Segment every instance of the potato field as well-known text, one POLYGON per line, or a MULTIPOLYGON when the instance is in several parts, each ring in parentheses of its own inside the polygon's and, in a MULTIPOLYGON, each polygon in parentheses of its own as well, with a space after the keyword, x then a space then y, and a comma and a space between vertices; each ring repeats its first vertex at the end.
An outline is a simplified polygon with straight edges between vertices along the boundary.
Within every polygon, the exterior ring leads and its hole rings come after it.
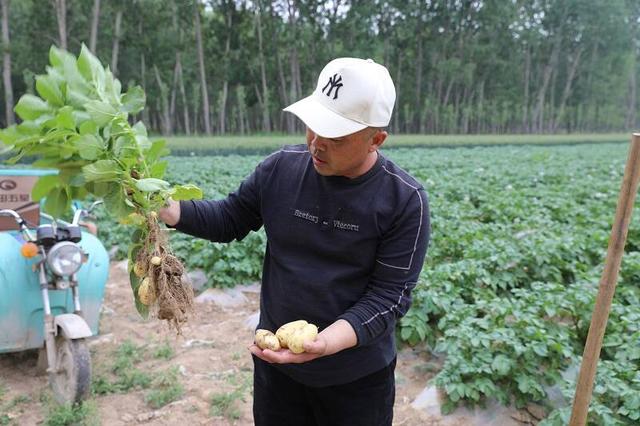
MULTIPOLYGON (((429 192, 432 226, 432 239, 420 281, 414 292, 412 308, 399 325, 400 344, 426 347, 443 366, 433 380, 446 394, 445 412, 464 404, 483 404, 492 399, 521 406, 534 401, 546 408, 546 425, 567 424, 580 361, 603 265, 629 145, 620 143, 565 146, 508 146, 465 148, 389 148, 382 152, 418 178, 429 192)), ((640 416, 640 221, 637 210, 631 224, 620 277, 604 341, 589 417, 590 424, 637 424, 640 416)), ((203 268, 213 286, 227 287, 259 279, 265 236, 260 231, 239 242, 223 245, 173 234, 171 244, 189 268, 203 268)), ((220 198, 236 188, 260 161, 262 156, 169 157, 168 181, 197 184, 209 198, 220 198)), ((119 246, 119 256, 125 256, 127 233, 120 225, 103 223, 100 233, 106 246, 119 246)))

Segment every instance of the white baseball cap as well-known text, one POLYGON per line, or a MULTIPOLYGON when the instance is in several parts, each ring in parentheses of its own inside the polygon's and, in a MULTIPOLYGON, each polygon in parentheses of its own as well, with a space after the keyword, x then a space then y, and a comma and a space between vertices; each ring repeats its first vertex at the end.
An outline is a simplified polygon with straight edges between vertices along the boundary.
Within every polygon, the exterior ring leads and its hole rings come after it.
POLYGON ((293 113, 303 121, 312 131, 320 136, 330 138, 345 136, 369 127, 386 127, 390 121, 396 97, 395 87, 388 71, 384 66, 376 63, 370 59, 365 60, 357 58, 337 58, 328 63, 321 72, 315 90, 311 95, 288 106, 283 110, 293 113))

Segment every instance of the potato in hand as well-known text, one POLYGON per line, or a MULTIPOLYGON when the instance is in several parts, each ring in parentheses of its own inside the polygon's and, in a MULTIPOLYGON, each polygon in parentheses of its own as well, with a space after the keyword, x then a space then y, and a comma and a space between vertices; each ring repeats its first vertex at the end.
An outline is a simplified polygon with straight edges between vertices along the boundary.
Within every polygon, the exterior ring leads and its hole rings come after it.
POLYGON ((269 349, 275 351, 281 350, 281 347, 278 339, 271 331, 263 329, 257 329, 255 335, 255 343, 262 349, 269 349))
POLYGON ((318 333, 318 328, 314 324, 310 324, 303 320, 298 320, 283 325, 277 330, 275 334, 279 341, 281 347, 290 349, 291 352, 299 354, 304 352, 304 343, 314 341, 318 333))
POLYGON ((298 320, 296 321, 290 322, 283 325, 277 330, 275 334, 279 341, 281 348, 288 348, 288 342, 291 335, 295 330, 307 324, 307 321, 303 320, 298 320))

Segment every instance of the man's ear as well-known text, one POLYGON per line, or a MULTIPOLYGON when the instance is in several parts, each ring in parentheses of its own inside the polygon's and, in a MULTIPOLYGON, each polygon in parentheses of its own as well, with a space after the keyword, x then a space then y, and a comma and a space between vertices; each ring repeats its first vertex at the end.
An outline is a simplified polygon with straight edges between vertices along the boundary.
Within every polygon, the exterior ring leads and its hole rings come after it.
POLYGON ((387 131, 381 130, 380 130, 376 132, 372 138, 372 142, 370 148, 370 152, 372 152, 380 148, 384 143, 388 135, 387 131))

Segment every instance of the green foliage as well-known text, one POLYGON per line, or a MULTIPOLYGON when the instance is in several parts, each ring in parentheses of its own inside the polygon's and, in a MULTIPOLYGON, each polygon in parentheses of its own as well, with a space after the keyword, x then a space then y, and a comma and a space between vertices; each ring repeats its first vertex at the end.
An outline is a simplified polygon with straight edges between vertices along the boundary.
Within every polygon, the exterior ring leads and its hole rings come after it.
POLYGON ((153 355, 155 359, 161 359, 168 360, 174 357, 175 353, 172 347, 168 341, 165 341, 163 344, 156 348, 153 355))
POLYGON ((113 393, 125 393, 132 389, 146 389, 152 384, 152 376, 151 374, 136 367, 136 365, 143 361, 145 353, 144 348, 133 343, 127 340, 120 345, 113 353, 114 359, 108 374, 94 374, 92 381, 92 393, 96 395, 101 395, 113 393))
MULTIPOLYGON (((584 346, 607 245, 626 158, 626 146, 618 144, 544 147, 510 146, 463 149, 393 149, 384 153, 418 178, 429 192, 432 223, 432 241, 420 280, 413 293, 413 306, 398 324, 400 340, 412 345, 424 345, 443 356, 444 364, 435 381, 448 395, 447 411, 463 403, 482 404, 489 398, 519 405, 532 401, 546 403, 550 387, 561 386, 565 391, 565 404, 570 404, 576 378, 563 372, 574 371, 584 346)), ((632 220, 617 289, 608 324, 590 414, 593 424, 637 424, 636 395, 639 390, 640 350, 637 343, 640 337, 640 295, 636 285, 640 276, 640 222, 632 220)), ((188 267, 203 267, 214 285, 227 285, 259 279, 265 235, 255 232, 240 242, 222 246, 180 235, 172 235, 173 245, 188 258, 188 267), (242 262, 253 265, 248 269, 236 266, 242 262)), ((236 188, 261 159, 258 155, 191 158, 169 157, 168 180, 185 176, 205 189, 206 198, 220 199, 236 188)), ((217 395, 215 413, 222 413, 239 395, 233 392, 217 395)), ((115 227, 101 226, 108 242, 124 238, 115 227)), ((551 413, 548 420, 566 424, 566 408, 551 413)))
POLYGON ((513 289, 511 298, 488 297, 481 294, 476 294, 476 303, 456 307, 453 313, 442 318, 438 325, 444 332, 434 349, 447 355, 443 370, 437 376, 436 385, 446 390, 451 403, 448 407, 452 408, 459 400, 464 399, 477 403, 486 397, 494 397, 506 405, 514 401, 519 408, 531 401, 541 401, 547 396, 543 386, 558 382, 560 378, 559 372, 569 366, 569 361, 574 349, 575 329, 562 325, 571 319, 573 307, 577 305, 576 296, 588 290, 588 284, 580 284, 567 288, 554 284, 533 283, 530 289, 513 289))
MULTIPOLYGON (((209 100, 202 97, 193 1, 139 0, 132 2, 102 2, 100 9, 100 32, 94 52, 106 63, 117 58, 117 74, 122 82, 144 83, 149 100, 147 113, 157 132, 196 133, 203 132, 203 101, 209 101, 214 134, 291 131, 292 123, 281 118, 283 92, 299 99, 313 92, 321 66, 337 56, 369 57, 387 65, 400 95, 391 125, 393 133, 454 133, 543 132, 555 128, 566 132, 622 130, 637 128, 638 122, 630 95, 633 77, 638 80, 637 52, 638 32, 630 30, 640 14, 638 2, 629 0, 594 1, 578 0, 551 0, 543 2, 440 2, 406 1, 367 2, 350 0, 338 3, 265 1, 261 2, 198 2, 202 33, 202 59, 207 73, 205 82, 209 100), (116 14, 124 9, 118 51, 114 50, 116 14), (176 57, 180 57, 182 72, 176 75, 176 57)), ((33 71, 43 69, 52 34, 58 34, 53 3, 43 7, 41 0, 10 1, 9 15, 11 42, 6 51, 11 53, 13 91, 17 98, 24 93, 38 93, 56 106, 64 93, 47 79, 33 78, 33 71)), ((66 19, 69 45, 74 51, 89 40, 93 1, 68 0, 66 19)), ((95 72, 91 61, 84 61, 77 75, 82 78, 95 72)), ((123 109, 130 113, 140 107, 123 99, 123 109)), ((82 92, 75 90, 74 98, 79 105, 83 102, 82 92)))
MULTIPOLYGON (((576 378, 573 373, 583 351, 623 172, 626 151, 624 146, 603 145, 586 147, 526 148, 507 147, 449 151, 431 150, 428 157, 403 155, 403 150, 389 152, 398 162, 423 181, 429 193, 432 217, 432 242, 425 267, 414 293, 412 308, 400 322, 400 338, 411 344, 424 344, 444 357, 444 365, 434 381, 448 395, 443 410, 449 412, 462 403, 483 405, 489 398, 522 406, 531 401, 546 403, 549 390, 554 386, 565 387, 566 404, 570 404, 576 378)), ((639 413, 636 403, 640 365, 637 276, 640 269, 639 224, 632 222, 617 291, 611 311, 590 412, 592 424, 636 424, 639 413)), ((550 413, 549 424, 566 424, 567 409, 550 413)))
POLYGON ((236 389, 231 392, 221 393, 217 393, 211 397, 210 406, 211 404, 210 413, 211 416, 222 416, 232 420, 236 420, 240 418, 240 411, 235 402, 239 400, 244 400, 242 389, 236 389))
MULTIPOLYGON (((563 134, 502 134, 480 135, 461 134, 447 135, 421 134, 397 134, 393 133, 383 147, 391 149, 402 147, 463 147, 509 145, 546 145, 612 143, 628 143, 630 136, 626 133, 614 133, 592 134, 581 133, 563 134)), ((171 150, 172 154, 176 156, 225 155, 237 154, 242 155, 266 155, 275 151, 285 145, 304 143, 304 134, 288 135, 276 135, 272 134, 257 136, 218 136, 214 137, 192 136, 182 136, 166 137, 167 145, 171 150)))
POLYGON ((96 395, 104 395, 114 393, 126 393, 133 389, 145 389, 149 387, 152 381, 152 376, 148 373, 136 368, 129 368, 118 373, 115 380, 110 380, 106 377, 101 375, 96 375, 92 382, 92 392, 96 395))
POLYGON ((20 405, 26 403, 30 401, 30 397, 26 395, 21 395, 15 396, 12 400, 4 402, 4 398, 8 392, 6 386, 0 381, 0 426, 8 425, 12 424, 12 417, 11 412, 15 409, 20 405))
MULTIPOLYGON (((597 372, 587 421, 588 425, 602 425, 606 426, 623 425, 636 425, 640 419, 640 371, 628 365, 602 359, 598 364, 597 372)), ((562 392, 568 406, 551 413, 548 418, 541 422, 539 426, 563 426, 569 423, 571 412, 571 403, 575 394, 576 380, 565 380, 561 382, 562 392)), ((576 357, 574 364, 578 365, 581 357, 576 357)), ((637 339, 635 344, 637 348, 637 339)))
MULTIPOLYGON (((171 245, 176 255, 183 259, 188 269, 200 268, 204 270, 213 286, 233 286, 239 283, 257 281, 260 277, 266 238, 264 230, 249 234, 243 241, 226 244, 213 243, 182 234, 174 233, 170 236, 171 245)), ((201 157, 197 160, 198 167, 194 167, 193 159, 181 157, 168 157, 167 181, 172 182, 182 179, 196 182, 199 187, 203 188, 206 198, 221 198, 237 188, 242 179, 249 175, 262 158, 258 156, 234 156, 225 157, 201 157)), ((129 227, 118 223, 108 217, 105 211, 97 211, 100 223, 99 236, 106 246, 118 246, 117 258, 127 257, 127 246, 122 243, 131 239, 129 227)))
POLYGON ((152 384, 150 392, 146 395, 145 400, 150 407, 157 409, 162 407, 169 403, 179 399, 184 394, 184 390, 178 379, 178 371, 177 367, 172 367, 171 369, 158 373, 152 384))
MULTIPOLYGON (((153 224, 147 216, 163 207, 170 196, 177 200, 201 198, 202 192, 193 185, 171 185, 163 179, 166 163, 159 158, 168 153, 164 141, 149 141, 145 125, 141 122, 129 123, 130 116, 139 113, 145 105, 145 93, 140 87, 134 87, 122 94, 120 83, 108 69, 104 69, 99 60, 83 45, 77 59, 71 54, 52 45, 49 52, 50 65, 47 69, 47 75, 36 76, 36 89, 40 97, 26 93, 18 102, 15 109, 23 122, 1 131, 0 140, 12 147, 15 155, 7 161, 12 164, 25 157, 36 157, 35 166, 57 168, 60 174, 48 177, 36 186, 32 195, 36 200, 46 196, 44 209, 56 218, 69 212, 72 200, 83 199, 89 195, 104 199, 107 211, 120 221, 141 231, 137 240, 132 241, 128 251, 131 269, 135 261, 134 254, 142 247, 144 238, 153 224)), ((139 302, 137 291, 139 279, 130 273, 136 306, 142 315, 147 315, 147 308, 139 302)))
POLYGON ((226 392, 217 392, 212 395, 210 399, 210 416, 221 416, 231 420, 236 420, 240 418, 241 414, 238 405, 238 401, 245 401, 245 393, 250 392, 251 384, 251 376, 246 374, 242 374, 239 376, 231 376, 229 379, 230 384, 233 386, 233 390, 226 392))
POLYGON ((143 360, 144 354, 144 348, 135 344, 129 340, 125 340, 116 350, 114 354, 115 358, 113 365, 112 372, 117 373, 126 370, 143 360))
POLYGON ((51 408, 45 421, 45 426, 82 426, 99 425, 100 421, 97 408, 94 402, 90 401, 85 401, 84 403, 72 405, 56 405, 51 408))

